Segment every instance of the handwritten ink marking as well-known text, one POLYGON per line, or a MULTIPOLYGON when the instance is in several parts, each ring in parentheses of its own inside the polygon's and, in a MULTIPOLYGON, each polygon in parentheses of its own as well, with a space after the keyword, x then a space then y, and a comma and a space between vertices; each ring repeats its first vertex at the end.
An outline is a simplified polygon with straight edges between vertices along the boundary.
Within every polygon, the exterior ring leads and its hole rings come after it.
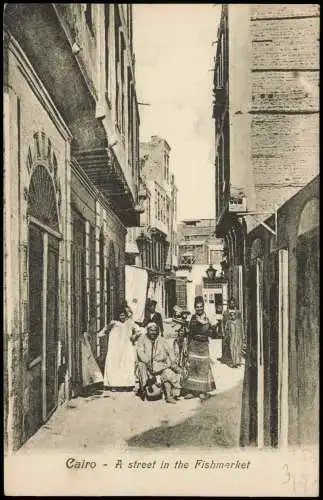
POLYGON ((285 463, 283 467, 284 473, 284 475, 288 477, 283 481, 282 480, 282 484, 285 484, 289 483, 290 479, 291 479, 291 475, 289 471, 288 465, 286 464, 285 463))

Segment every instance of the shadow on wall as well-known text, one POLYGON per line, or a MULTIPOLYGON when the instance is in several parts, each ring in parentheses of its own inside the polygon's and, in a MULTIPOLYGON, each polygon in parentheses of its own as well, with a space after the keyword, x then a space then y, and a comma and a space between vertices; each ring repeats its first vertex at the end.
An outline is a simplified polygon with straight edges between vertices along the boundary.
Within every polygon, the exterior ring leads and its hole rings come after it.
POLYGON ((163 425, 140 434, 129 439, 127 443, 129 447, 163 448, 168 447, 201 447, 210 448, 214 447, 231 448, 237 448, 239 445, 240 423, 242 387, 242 380, 238 385, 232 389, 212 397, 208 400, 201 404, 200 408, 196 410, 196 414, 183 422, 170 427, 163 425))

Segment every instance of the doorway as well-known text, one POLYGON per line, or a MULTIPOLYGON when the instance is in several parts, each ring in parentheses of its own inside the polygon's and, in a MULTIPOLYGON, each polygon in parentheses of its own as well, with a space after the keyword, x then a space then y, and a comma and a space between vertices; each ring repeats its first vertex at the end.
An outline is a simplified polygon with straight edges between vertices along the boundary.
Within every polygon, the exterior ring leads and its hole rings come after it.
POLYGON ((59 279, 58 271, 59 261, 59 241, 62 237, 58 231, 59 226, 56 205, 55 193, 51 178, 45 167, 37 166, 32 175, 29 189, 28 206, 28 268, 29 324, 28 352, 29 384, 30 401, 29 410, 24 419, 24 428, 27 439, 36 432, 41 425, 50 417, 57 407, 58 385, 58 355, 59 279))
POLYGON ((72 397, 76 397, 80 394, 82 387, 81 341, 84 333, 87 329, 87 308, 86 285, 86 237, 85 220, 76 210, 72 209, 72 281, 71 285, 72 299, 72 323, 71 327, 72 337, 71 345, 72 363, 71 370, 72 392, 72 397))
POLYGON ((267 326, 267 330, 266 334, 268 337, 266 344, 268 350, 266 354, 268 362, 265 375, 266 391, 269 402, 268 415, 268 440, 267 444, 272 447, 278 447, 278 441, 279 424, 278 407, 279 404, 278 399, 279 390, 278 381, 278 375, 279 337, 279 269, 278 252, 276 251, 270 255, 269 260, 268 275, 269 297, 267 315, 269 319, 267 326))
POLYGON ((249 350, 250 361, 249 366, 249 401, 250 409, 249 413, 250 417, 249 422, 249 438, 250 444, 262 448, 264 445, 264 350, 263 327, 263 254, 261 239, 256 238, 252 244, 251 251, 249 277, 249 350))
POLYGON ((320 308, 319 289, 319 239, 318 228, 298 237, 296 250, 297 258, 297 291, 296 324, 296 354, 298 399, 297 397, 298 423, 298 445, 309 445, 318 444, 319 434, 319 350, 320 346, 319 335, 319 312, 320 308))

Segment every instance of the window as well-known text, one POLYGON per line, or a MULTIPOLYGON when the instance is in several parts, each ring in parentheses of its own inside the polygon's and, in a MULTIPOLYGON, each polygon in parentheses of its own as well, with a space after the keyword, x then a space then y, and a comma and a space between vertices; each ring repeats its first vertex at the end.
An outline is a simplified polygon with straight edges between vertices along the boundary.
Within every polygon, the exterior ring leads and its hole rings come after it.
POLYGON ((105 244, 103 232, 101 231, 100 235, 99 244, 99 250, 100 282, 100 328, 102 329, 105 325, 105 313, 104 280, 104 248, 105 244))
POLYGON ((189 254, 188 253, 181 256, 181 265, 191 265, 195 264, 196 260, 195 256, 191 253, 192 254, 189 254))
POLYGON ((89 299, 89 331, 93 334, 96 330, 96 245, 95 228, 92 226, 90 226, 89 241, 89 292, 90 290, 89 299))
POLYGON ((159 219, 158 218, 158 193, 156 188, 155 190, 155 220, 159 219))
POLYGON ((151 200, 149 196, 147 199, 147 225, 150 226, 151 226, 151 200))
POLYGON ((161 203, 160 194, 161 193, 157 192, 158 208, 158 214, 157 218, 160 222, 161 218, 161 203))
POLYGON ((222 259, 222 252, 219 250, 210 250, 209 257, 209 264, 220 264, 220 263, 222 259))
POLYGON ((94 36, 93 21, 93 14, 92 7, 93 9, 93 4, 89 3, 91 4, 84 4, 86 5, 85 10, 85 15, 86 23, 92 35, 93 36, 94 36))
POLYGON ((121 78, 121 69, 120 52, 121 48, 120 39, 120 29, 121 23, 118 10, 118 5, 115 5, 115 63, 116 85, 116 100, 115 104, 116 112, 116 123, 121 131, 121 119, 122 121, 121 112, 121 87, 122 83, 121 78))
POLYGON ((133 138, 134 134, 133 111, 133 106, 132 108, 133 100, 133 89, 131 73, 130 68, 128 68, 127 73, 127 85, 128 93, 127 91, 128 101, 128 129, 127 133, 128 137, 128 161, 130 165, 132 173, 132 177, 136 176, 135 175, 135 165, 133 155, 133 138))
POLYGON ((106 85, 106 96, 109 100, 110 90, 110 80, 109 82, 110 74, 110 63, 109 59, 110 55, 109 51, 110 21, 110 4, 105 4, 105 63, 106 85))
POLYGON ((170 226, 170 219, 169 215, 170 211, 170 206, 169 201, 167 201, 166 206, 166 222, 168 229, 170 226))
POLYGON ((120 83, 121 89, 121 129, 122 133, 125 133, 125 81, 124 66, 124 62, 125 44, 124 37, 122 33, 119 31, 119 33, 121 33, 121 54, 120 63, 121 69, 120 74, 121 72, 121 79, 120 83))

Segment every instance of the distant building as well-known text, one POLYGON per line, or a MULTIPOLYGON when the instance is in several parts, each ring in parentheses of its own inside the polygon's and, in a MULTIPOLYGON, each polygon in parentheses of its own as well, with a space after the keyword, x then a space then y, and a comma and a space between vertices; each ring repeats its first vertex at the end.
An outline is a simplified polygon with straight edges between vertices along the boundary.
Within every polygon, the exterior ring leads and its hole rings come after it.
POLYGON ((63 3, 57 4, 5 4, 4 17, 4 259, 5 286, 4 357, 4 420, 5 446, 10 450, 18 449, 51 416, 58 406, 83 389, 81 343, 84 332, 88 333, 93 353, 102 358, 106 351, 106 343, 97 336, 99 330, 115 317, 125 290, 125 240, 127 227, 139 225, 139 115, 136 94, 134 56, 132 46, 132 4, 63 3))
POLYGON ((127 265, 138 266, 147 270, 148 276, 148 282, 147 297, 157 300, 157 307, 164 316, 171 314, 172 309, 175 304, 175 279, 174 268, 177 262, 176 230, 177 204, 177 189, 174 176, 170 171, 169 164, 170 147, 165 139, 153 135, 149 142, 140 144, 141 165, 140 174, 142 185, 141 189, 145 198, 143 205, 145 211, 140 218, 140 226, 128 231, 126 251, 127 265))
POLYGON ((178 264, 176 274, 176 281, 177 305, 181 307, 186 307, 192 311, 194 303, 194 296, 203 294, 207 308, 213 314, 218 307, 222 309, 226 307, 227 301, 226 285, 223 278, 221 263, 223 259, 223 241, 215 236, 215 219, 203 219, 201 220, 188 220, 184 221, 178 225, 177 235, 178 241, 178 264), (213 279, 209 279, 207 273, 209 268, 214 269, 213 274, 213 279))

